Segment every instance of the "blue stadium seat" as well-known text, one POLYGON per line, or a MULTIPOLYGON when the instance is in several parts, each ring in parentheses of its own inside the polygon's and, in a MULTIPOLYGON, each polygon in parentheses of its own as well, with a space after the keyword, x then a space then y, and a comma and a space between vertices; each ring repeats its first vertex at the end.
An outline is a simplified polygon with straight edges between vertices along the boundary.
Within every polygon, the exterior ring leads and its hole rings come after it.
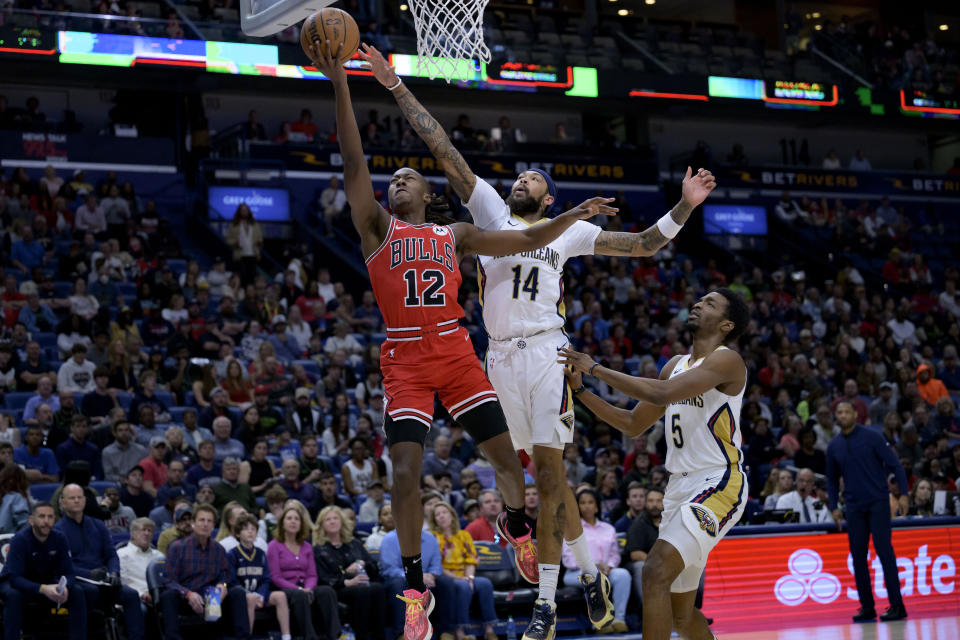
POLYGON ((194 394, 191 390, 184 393, 184 401, 186 406, 194 408, 199 408, 195 400, 194 394))
POLYGON ((119 491, 119 487, 118 483, 110 481, 92 481, 89 486, 99 495, 103 495, 104 491, 109 488, 117 488, 119 491))
POLYGON ((49 501, 60 485, 59 483, 39 483, 30 486, 29 491, 31 497, 36 501, 49 501))
POLYGON ((362 522, 358 521, 356 524, 356 530, 359 532, 365 533, 367 534, 372 533, 373 527, 377 524, 373 522, 362 522))
POLYGON ((166 260, 166 265, 175 273, 179 275, 185 273, 187 269, 187 260, 178 258, 170 258, 166 260))
POLYGON ((169 408, 173 406, 176 402, 175 397, 171 392, 163 390, 156 390, 155 395, 156 399, 161 402, 169 408))
POLYGON ((56 347, 57 343, 57 334, 53 332, 36 332, 31 335, 31 338, 39 344, 43 348, 56 347))
POLYGON ((171 417, 171 421, 177 424, 182 424, 183 420, 183 415, 186 407, 176 406, 172 406, 168 405, 169 410, 171 417))
POLYGON ((369 337, 369 342, 372 344, 382 344, 386 339, 386 333, 372 333, 369 337))
POLYGON ((5 394, 4 399, 5 408, 12 410, 23 410, 25 407, 29 399, 37 393, 30 391, 23 391, 21 392, 10 392, 5 394))
POLYGON ((135 283, 127 282, 119 282, 115 285, 119 295, 126 299, 127 298, 135 298, 137 295, 137 287, 135 283))
POLYGON ((73 283, 68 281, 56 281, 54 284, 54 295, 58 298, 65 298, 70 296, 72 292, 73 288, 73 283))
MULTIPOLYGON (((124 410, 128 411, 132 402, 132 394, 128 392, 122 391, 117 392, 117 400, 120 405, 124 410)), ((136 416, 134 419, 138 419, 136 416)))
POLYGON ((295 360, 291 362, 291 366, 294 365, 301 365, 307 373, 313 373, 319 376, 322 376, 322 370, 318 362, 308 359, 306 360, 295 360))

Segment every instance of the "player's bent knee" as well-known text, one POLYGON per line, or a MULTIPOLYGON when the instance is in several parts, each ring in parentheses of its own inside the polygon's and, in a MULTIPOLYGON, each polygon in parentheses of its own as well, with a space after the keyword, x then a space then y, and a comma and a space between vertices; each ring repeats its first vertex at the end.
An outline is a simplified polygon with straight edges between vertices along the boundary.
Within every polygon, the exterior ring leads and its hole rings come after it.
POLYGON ((642 579, 645 585, 656 585, 660 588, 667 588, 673 581, 677 577, 660 555, 649 554, 642 568, 642 579))

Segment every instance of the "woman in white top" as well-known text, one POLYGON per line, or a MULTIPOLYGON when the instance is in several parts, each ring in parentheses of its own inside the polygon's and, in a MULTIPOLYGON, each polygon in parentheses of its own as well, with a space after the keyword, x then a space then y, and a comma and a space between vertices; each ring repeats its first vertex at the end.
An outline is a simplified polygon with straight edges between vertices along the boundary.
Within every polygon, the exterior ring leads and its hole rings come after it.
POLYGON ((173 294, 170 299, 170 307, 162 310, 162 315, 163 319, 169 322, 175 327, 179 325, 180 321, 188 319, 189 313, 185 306, 185 300, 183 294, 173 294))
POLYGON ((350 459, 341 467, 342 481, 346 493, 353 498, 366 493, 367 487, 373 482, 379 480, 379 474, 376 465, 370 457, 370 450, 368 444, 363 438, 356 437, 349 440, 350 459))
POLYGON ((86 282, 83 278, 76 278, 72 294, 69 298, 72 312, 85 319, 90 320, 95 317, 99 309, 99 303, 96 298, 88 293, 86 282))
POLYGON ((57 328, 57 344, 61 359, 65 361, 71 356, 73 348, 75 344, 83 344, 89 348, 92 343, 88 323, 78 315, 72 314, 64 319, 57 328))
POLYGON ((0 414, 0 442, 9 442, 15 449, 21 445, 21 435, 20 430, 14 427, 13 417, 7 414, 0 414))
POLYGON ((254 219, 250 208, 245 204, 240 204, 237 208, 232 222, 227 231, 226 238, 227 243, 233 250, 233 259, 240 264, 241 277, 244 282, 252 282, 255 275, 260 256, 260 250, 263 243, 263 238, 260 226, 254 219))
POLYGON ((312 337, 312 332, 311 328, 307 323, 303 321, 301 309, 294 304, 291 304, 287 315, 288 324, 286 333, 290 336, 293 337, 298 345, 307 345, 312 337))
POLYGON ((326 427, 322 433, 321 437, 323 445, 323 455, 335 459, 346 453, 351 435, 349 413, 342 412, 337 414, 331 421, 330 426, 326 427))

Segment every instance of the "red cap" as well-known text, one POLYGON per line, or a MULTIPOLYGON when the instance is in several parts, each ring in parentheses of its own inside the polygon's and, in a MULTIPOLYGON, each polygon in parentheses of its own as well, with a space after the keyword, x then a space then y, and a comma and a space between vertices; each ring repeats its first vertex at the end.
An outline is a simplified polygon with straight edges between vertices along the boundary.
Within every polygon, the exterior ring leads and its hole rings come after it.
POLYGON ((269 394, 269 388, 265 385, 260 384, 255 387, 255 395, 265 395, 269 394))

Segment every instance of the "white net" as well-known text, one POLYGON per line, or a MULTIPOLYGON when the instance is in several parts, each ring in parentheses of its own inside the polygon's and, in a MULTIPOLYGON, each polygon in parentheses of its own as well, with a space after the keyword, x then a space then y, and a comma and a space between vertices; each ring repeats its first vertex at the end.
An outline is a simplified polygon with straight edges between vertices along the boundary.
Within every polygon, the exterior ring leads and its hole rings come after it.
POLYGON ((483 26, 483 13, 489 0, 408 0, 414 19, 417 36, 418 72, 427 72, 431 79, 441 76, 449 82, 455 79, 466 79, 472 66, 471 60, 478 59, 489 63, 491 54, 484 41, 483 26))

